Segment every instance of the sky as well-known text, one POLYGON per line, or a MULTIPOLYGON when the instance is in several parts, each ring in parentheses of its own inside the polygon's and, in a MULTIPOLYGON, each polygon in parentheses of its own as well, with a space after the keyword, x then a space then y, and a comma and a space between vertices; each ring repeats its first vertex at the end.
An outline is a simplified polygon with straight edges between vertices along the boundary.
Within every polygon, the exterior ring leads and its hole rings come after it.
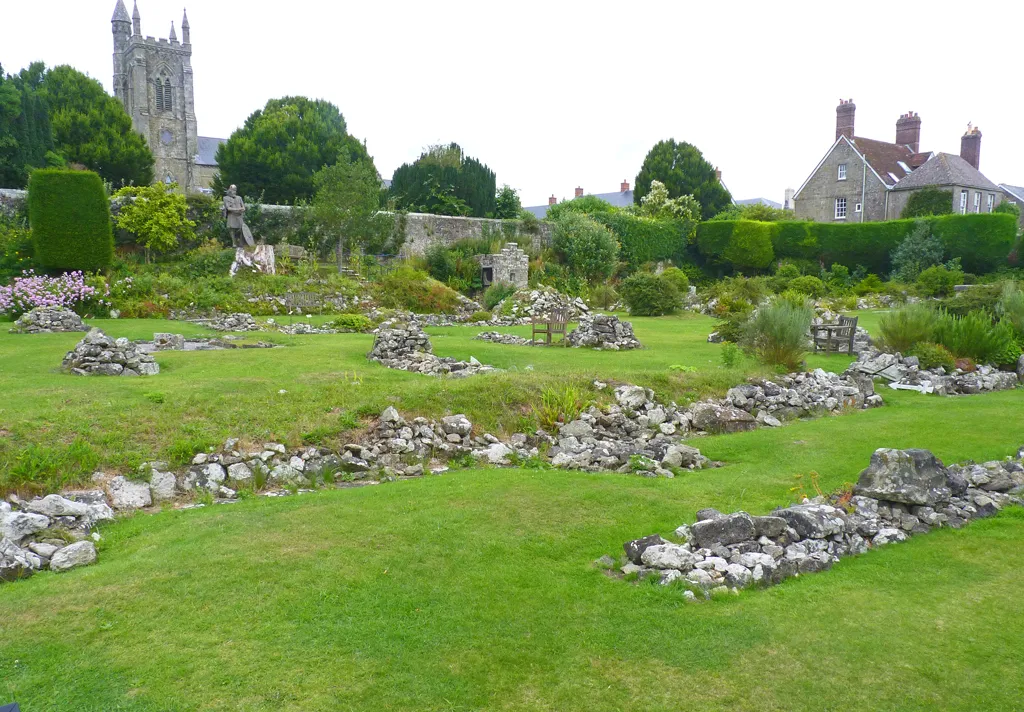
MULTIPOLYGON (((838 99, 855 99, 857 135, 893 142, 897 117, 911 110, 921 115, 921 150, 957 153, 968 121, 982 129, 981 171, 996 183, 1024 184, 1020 42, 1024 2, 991 0, 981 3, 926 1, 792 2, 606 2, 449 0, 336 2, 325 0, 186 0, 192 38, 196 117, 200 136, 227 137, 270 98, 296 94, 329 100, 341 109, 352 135, 364 140, 384 178, 430 145, 454 141, 495 171, 498 183, 517 188, 524 205, 546 204, 548 196, 571 199, 577 186, 588 193, 615 192, 624 179, 632 185, 649 148, 668 137, 695 144, 722 175, 735 199, 763 197, 782 203, 786 187, 798 188, 833 143, 838 99)), ((97 79, 112 93, 112 16, 116 0, 4 0, 0 24, 0 64, 10 73, 34 61, 71 65, 97 79)), ((173 20, 181 37, 182 0, 138 0, 144 35, 167 37, 173 20)))

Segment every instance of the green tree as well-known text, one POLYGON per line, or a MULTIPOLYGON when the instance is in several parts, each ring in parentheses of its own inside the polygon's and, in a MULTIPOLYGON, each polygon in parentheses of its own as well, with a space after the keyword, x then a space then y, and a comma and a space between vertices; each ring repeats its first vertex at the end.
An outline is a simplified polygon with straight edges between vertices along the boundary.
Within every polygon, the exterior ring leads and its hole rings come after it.
POLYGON ((710 219, 715 221, 730 220, 748 220, 764 222, 778 222, 790 220, 794 220, 795 216, 793 211, 773 207, 759 203, 752 203, 743 205, 731 204, 710 219))
POLYGON ((46 72, 40 91, 47 104, 52 131, 54 150, 68 162, 81 164, 96 172, 106 181, 116 186, 150 184, 153 180, 153 156, 143 137, 134 131, 131 120, 120 101, 106 93, 100 83, 69 66, 61 65, 46 72))
POLYGON ((1013 215, 1019 219, 1021 213, 1021 209, 1019 205, 1007 199, 1005 199, 994 208, 993 212, 998 213, 1004 213, 1013 215))
POLYGON ((185 196, 177 191, 177 184, 156 183, 144 186, 126 186, 115 193, 114 198, 119 199, 120 207, 115 219, 116 226, 135 235, 138 243, 145 248, 147 263, 151 252, 167 252, 176 248, 180 240, 187 240, 194 237, 195 223, 187 218, 188 205, 185 196))
POLYGON ((586 195, 550 206, 546 214, 546 219, 550 221, 556 221, 562 216, 570 212, 592 215, 616 213, 619 209, 604 200, 592 195, 586 195))
POLYGON ((701 210, 701 204, 691 195, 684 195, 670 199, 668 190, 663 183, 657 180, 652 180, 648 192, 641 200, 636 212, 641 216, 659 219, 672 219, 696 222, 700 220, 701 210))
POLYGON ((567 212, 556 220, 554 225, 553 246, 556 252, 572 273, 587 280, 592 281, 609 277, 615 269, 619 249, 619 245, 613 233, 607 228, 586 215, 575 212, 567 212))
POLYGON ((45 99, 40 90, 46 67, 38 61, 16 75, 5 75, 0 66, 0 186, 18 188, 26 187, 31 169, 39 167, 63 167, 64 161, 52 151, 53 143, 49 117, 45 99))
POLYGON ((720 212, 732 202, 731 196, 718 179, 714 168, 694 145, 669 139, 658 142, 647 154, 636 180, 634 199, 637 205, 642 205, 642 199, 649 192, 652 181, 657 180, 664 184, 671 199, 686 195, 691 195, 701 204, 701 218, 706 220, 720 212))
POLYGON ((917 220, 913 231, 891 252, 891 262, 893 269, 891 279, 911 283, 916 281, 921 272, 930 267, 942 264, 945 249, 940 239, 932 234, 930 224, 925 220, 917 220))
POLYGON ((494 217, 498 219, 517 219, 521 211, 522 207, 520 199, 516 190, 505 183, 497 192, 495 199, 495 204, 494 217))
POLYGON ((323 168, 344 161, 372 162, 362 144, 347 133, 346 122, 336 105, 323 100, 312 100, 300 95, 268 100, 265 107, 252 113, 241 128, 235 131, 227 142, 218 147, 216 155, 219 171, 211 186, 217 195, 223 195, 228 186, 235 184, 241 196, 262 196, 265 202, 275 204, 289 204, 312 199, 315 191, 313 175, 323 168))
POLYGON ((333 165, 325 167, 313 175, 315 193, 312 204, 313 219, 319 230, 334 241, 338 270, 342 271, 347 256, 357 249, 369 254, 397 252, 402 237, 397 234, 394 215, 379 209, 379 175, 369 160, 341 160, 333 165))
POLYGON ((953 214, 953 191, 945 191, 937 188, 929 187, 911 193, 900 217, 904 219, 949 214, 953 214))
POLYGON ((494 172, 474 157, 465 156, 459 144, 452 144, 430 146, 414 163, 401 165, 393 175, 391 193, 398 208, 435 214, 459 214, 485 217, 496 214, 496 180, 494 172))

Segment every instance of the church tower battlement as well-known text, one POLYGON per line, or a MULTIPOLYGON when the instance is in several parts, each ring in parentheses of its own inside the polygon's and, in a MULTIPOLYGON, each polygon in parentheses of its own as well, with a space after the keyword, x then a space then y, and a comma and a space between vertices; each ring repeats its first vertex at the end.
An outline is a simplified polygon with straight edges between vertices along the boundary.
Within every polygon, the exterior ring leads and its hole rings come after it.
POLYGON ((173 21, 168 38, 143 37, 141 29, 141 18, 136 4, 130 18, 123 0, 117 0, 111 23, 113 38, 113 82, 115 97, 121 101, 132 120, 133 128, 144 136, 155 158, 154 173, 156 181, 177 183, 183 191, 198 190, 196 159, 199 150, 194 102, 190 28, 186 13, 181 22, 182 42, 178 41, 173 21))

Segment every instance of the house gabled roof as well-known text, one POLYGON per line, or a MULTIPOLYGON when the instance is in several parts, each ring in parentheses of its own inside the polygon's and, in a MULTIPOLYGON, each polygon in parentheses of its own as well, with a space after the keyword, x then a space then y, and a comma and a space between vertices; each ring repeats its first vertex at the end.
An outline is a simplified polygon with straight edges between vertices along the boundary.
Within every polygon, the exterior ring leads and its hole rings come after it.
POLYGON ((849 140, 845 135, 841 135, 837 139, 814 169, 808 176, 795 193, 792 199, 796 200, 809 181, 814 177, 831 154, 840 144, 844 142, 852 148, 859 158, 866 160, 874 175, 888 188, 897 181, 888 177, 883 178, 871 163, 858 148, 856 144, 849 140))
POLYGON ((782 209, 782 205, 774 201, 760 197, 758 198, 742 199, 734 200, 733 204, 740 206, 752 205, 757 204, 766 206, 775 209, 782 209))
POLYGON ((1016 200, 1024 203, 1024 187, 1014 186, 1006 184, 999 184, 999 187, 1006 193, 1016 200))
POLYGON ((1001 189, 960 156, 946 153, 938 153, 895 185, 894 190, 908 190, 933 186, 962 186, 992 191, 1001 189))
POLYGON ((885 184, 891 187, 914 170, 911 162, 917 154, 908 146, 854 136, 853 144, 866 159, 868 163, 885 184))

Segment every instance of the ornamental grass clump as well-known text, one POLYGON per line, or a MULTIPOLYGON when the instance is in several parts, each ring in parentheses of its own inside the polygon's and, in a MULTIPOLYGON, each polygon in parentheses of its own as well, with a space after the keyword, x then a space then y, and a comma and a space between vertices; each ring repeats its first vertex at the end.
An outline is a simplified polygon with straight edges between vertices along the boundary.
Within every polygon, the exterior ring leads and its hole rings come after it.
POLYGON ((935 310, 924 304, 911 304, 882 315, 879 324, 882 348, 891 353, 909 353, 918 343, 935 341, 933 334, 938 316, 935 310))
MULTIPOLYGON (((98 293, 95 288, 86 284, 84 274, 79 271, 68 272, 56 277, 35 274, 31 269, 24 272, 22 277, 16 277, 9 286, 0 286, 0 313, 14 318, 37 307, 76 310, 80 310, 91 300, 97 298, 98 293)), ((104 299, 98 299, 97 304, 102 305, 108 304, 104 299)))
POLYGON ((808 333, 813 316, 813 311, 809 304, 796 304, 788 300, 775 300, 758 309, 744 327, 741 342, 742 346, 764 363, 775 366, 780 366, 792 371, 798 369, 801 365, 809 345, 808 333))
POLYGON ((1002 320, 996 323, 984 312, 972 312, 963 317, 955 317, 944 312, 939 315, 934 332, 934 341, 947 349, 958 359, 967 358, 978 364, 989 364, 1002 365, 1015 364, 1021 353, 1013 328, 1008 321, 1002 320))

